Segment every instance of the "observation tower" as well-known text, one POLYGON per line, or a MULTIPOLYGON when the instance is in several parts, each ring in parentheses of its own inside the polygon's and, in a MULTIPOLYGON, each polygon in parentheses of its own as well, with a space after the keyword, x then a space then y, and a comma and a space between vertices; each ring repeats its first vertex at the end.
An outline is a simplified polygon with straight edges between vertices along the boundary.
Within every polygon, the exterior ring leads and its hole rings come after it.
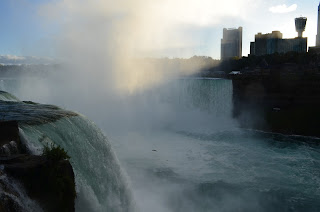
POLYGON ((307 19, 306 17, 298 17, 300 18, 295 18, 295 24, 296 30, 298 33, 298 37, 301 38, 302 38, 303 33, 305 30, 307 19))

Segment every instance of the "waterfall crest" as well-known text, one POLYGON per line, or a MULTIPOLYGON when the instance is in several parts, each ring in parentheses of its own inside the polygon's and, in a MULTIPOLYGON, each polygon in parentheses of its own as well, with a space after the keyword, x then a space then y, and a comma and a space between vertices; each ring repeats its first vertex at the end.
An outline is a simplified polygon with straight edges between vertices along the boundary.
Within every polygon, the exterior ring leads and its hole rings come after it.
MULTIPOLYGON (((41 154, 44 145, 52 143, 60 146, 66 150, 71 158, 70 161, 74 169, 77 193, 76 208, 77 211, 134 211, 134 203, 125 177, 119 163, 107 138, 95 124, 84 117, 73 112, 63 110, 55 106, 16 101, 6 101, 0 100, 0 117, 4 120, 17 120, 19 123, 21 139, 33 154, 41 154)), ((5 95, 9 96, 7 92, 5 95)))

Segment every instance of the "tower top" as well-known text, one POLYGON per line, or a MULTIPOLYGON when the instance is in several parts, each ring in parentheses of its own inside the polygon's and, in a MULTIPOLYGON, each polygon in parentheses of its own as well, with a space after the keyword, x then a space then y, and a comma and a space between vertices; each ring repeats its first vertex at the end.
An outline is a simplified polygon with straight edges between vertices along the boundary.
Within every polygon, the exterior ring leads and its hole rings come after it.
POLYGON ((307 19, 306 17, 298 17, 300 18, 295 18, 295 22, 296 30, 298 33, 298 37, 300 37, 301 38, 303 33, 305 30, 307 19))

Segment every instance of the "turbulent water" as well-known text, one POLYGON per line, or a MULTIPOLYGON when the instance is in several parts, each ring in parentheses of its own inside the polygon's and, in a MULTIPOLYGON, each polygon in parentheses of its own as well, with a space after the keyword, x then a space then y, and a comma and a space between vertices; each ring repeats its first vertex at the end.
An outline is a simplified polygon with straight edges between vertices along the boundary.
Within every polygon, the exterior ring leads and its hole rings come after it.
MULTIPOLYGON (((316 138, 291 136, 239 129, 236 122, 231 118, 232 102, 232 85, 230 81, 215 79, 180 79, 162 86, 121 99, 114 99, 104 102, 99 97, 99 105, 92 106, 90 109, 78 106, 77 110, 91 117, 107 135, 108 140, 96 126, 82 116, 74 116, 74 113, 56 108, 48 109, 49 113, 59 114, 59 120, 53 121, 49 115, 47 123, 21 122, 21 134, 32 143, 31 148, 37 153, 43 142, 56 142, 69 152, 76 175, 77 190, 79 193, 76 206, 77 211, 143 211, 147 212, 182 211, 320 211, 320 140, 316 138), (120 166, 112 150, 111 145, 120 161, 120 166)), ((25 93, 15 87, 14 82, 3 81, 1 87, 23 99, 22 94, 32 97, 29 93, 25 93)), ((13 103, 23 105, 22 110, 28 111, 28 107, 37 107, 42 112, 47 106, 22 103, 17 101, 13 103)), ((72 101, 60 103, 55 97, 52 103, 73 109, 72 101)), ((42 100, 37 96, 33 100, 42 100)), ((24 113, 19 115, 28 118, 24 113)), ((7 106, 14 102, 6 102, 7 106)))

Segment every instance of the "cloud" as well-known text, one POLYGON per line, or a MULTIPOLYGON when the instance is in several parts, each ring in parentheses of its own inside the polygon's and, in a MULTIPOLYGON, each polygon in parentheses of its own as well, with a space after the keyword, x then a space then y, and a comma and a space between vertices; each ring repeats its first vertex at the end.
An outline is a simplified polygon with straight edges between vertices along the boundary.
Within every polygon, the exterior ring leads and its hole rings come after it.
POLYGON ((269 11, 273 13, 287 13, 295 11, 297 8, 297 4, 293 4, 290 6, 289 7, 285 4, 281 5, 274 6, 269 8, 269 11))

